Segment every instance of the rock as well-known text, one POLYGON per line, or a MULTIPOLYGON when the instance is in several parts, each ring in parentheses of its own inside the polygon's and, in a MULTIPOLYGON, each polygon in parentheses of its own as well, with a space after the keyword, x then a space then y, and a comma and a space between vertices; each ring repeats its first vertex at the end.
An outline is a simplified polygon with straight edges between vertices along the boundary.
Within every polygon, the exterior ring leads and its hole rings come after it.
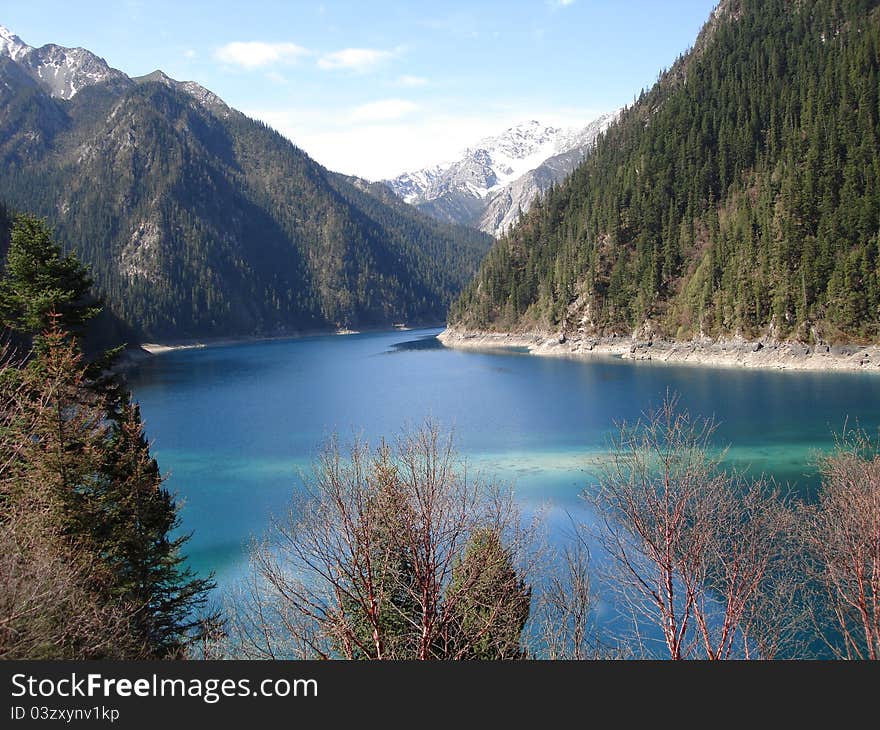
POLYGON ((755 352, 759 351, 763 348, 763 344, 761 342, 757 342, 752 346, 752 351, 755 352))
POLYGON ((566 334, 567 333, 563 332, 559 335, 558 339, 558 343, 561 344, 565 344, 567 340, 566 334))

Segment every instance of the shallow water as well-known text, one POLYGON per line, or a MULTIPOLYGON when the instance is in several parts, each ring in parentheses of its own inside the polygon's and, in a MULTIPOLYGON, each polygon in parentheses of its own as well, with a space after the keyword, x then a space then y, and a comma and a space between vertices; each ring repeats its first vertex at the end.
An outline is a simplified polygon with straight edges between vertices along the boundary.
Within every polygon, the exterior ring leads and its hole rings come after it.
POLYGON ((336 431, 344 441, 357 434, 373 441, 430 418, 453 430, 461 453, 483 476, 510 483, 526 512, 544 508, 551 533, 560 538, 574 519, 590 520, 579 493, 595 481, 591 470, 606 451, 608 438, 620 420, 632 421, 669 391, 678 393, 685 409, 717 419, 716 445, 729 447, 728 462, 809 491, 816 485, 815 458, 849 422, 874 431, 880 426, 880 378, 869 374, 754 371, 636 363, 613 359, 589 361, 538 357, 518 352, 477 353, 445 349, 434 337, 436 330, 305 338, 176 351, 152 358, 129 375, 160 465, 183 502, 183 530, 194 533, 187 549, 191 564, 201 572, 215 571, 221 589, 241 573, 249 539, 262 533, 270 515, 284 512, 301 470, 307 470, 323 441, 336 431))

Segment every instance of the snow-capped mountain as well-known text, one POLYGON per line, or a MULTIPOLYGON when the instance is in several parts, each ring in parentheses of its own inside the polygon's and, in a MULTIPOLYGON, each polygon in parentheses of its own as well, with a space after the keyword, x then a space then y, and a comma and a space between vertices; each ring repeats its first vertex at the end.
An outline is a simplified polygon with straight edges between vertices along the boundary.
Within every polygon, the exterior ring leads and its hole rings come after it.
POLYGON ((26 53, 34 50, 22 41, 18 36, 14 34, 2 25, 0 25, 0 55, 6 55, 15 60, 17 60, 26 53))
POLYGON ((400 198, 441 220, 469 225, 499 237, 516 219, 520 210, 526 211, 536 195, 571 172, 593 145, 596 139, 617 116, 618 111, 601 116, 583 128, 565 129, 542 124, 535 120, 520 123, 493 137, 485 138, 463 152, 461 159, 406 173, 385 182, 400 198))
POLYGON ((50 221, 59 243, 89 266, 112 311, 131 325, 139 339, 275 334, 313 329, 370 326, 397 322, 434 323, 443 319, 450 303, 470 280, 492 243, 491 237, 474 230, 441 224, 407 205, 384 186, 330 172, 277 132, 237 111, 195 82, 177 81, 158 71, 134 79, 115 71, 87 51, 50 46, 35 50, 4 28, 0 50, 0 201, 12 210, 29 211, 50 221), (46 62, 55 58, 59 73, 49 74, 46 62))
POLYGON ((70 101, 83 88, 101 83, 111 85, 120 90, 145 82, 159 82, 187 93, 205 106, 228 114, 229 108, 218 96, 196 83, 191 81, 175 81, 159 70, 144 76, 131 78, 121 71, 111 67, 101 58, 84 48, 68 48, 52 44, 36 48, 30 46, 4 26, 0 25, 0 59, 6 56, 12 61, 52 97, 70 101))
POLYGON ((7 56, 20 65, 34 80, 54 97, 68 100, 84 87, 99 83, 116 81, 125 84, 131 82, 123 72, 109 66, 103 59, 83 48, 67 48, 49 43, 37 49, 29 46, 5 27, 0 26, 0 56, 7 56))

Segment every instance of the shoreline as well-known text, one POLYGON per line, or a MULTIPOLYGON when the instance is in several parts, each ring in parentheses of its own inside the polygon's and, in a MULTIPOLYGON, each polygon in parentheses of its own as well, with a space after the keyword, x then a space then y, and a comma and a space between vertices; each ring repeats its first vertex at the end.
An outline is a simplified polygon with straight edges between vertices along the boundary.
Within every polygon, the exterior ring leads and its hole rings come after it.
POLYGON ((229 337, 190 338, 163 342, 145 342, 132 345, 124 350, 115 369, 120 370, 130 369, 155 356, 181 350, 198 349, 262 342, 269 342, 326 336, 345 336, 376 332, 404 332, 423 329, 445 328, 445 322, 404 325, 387 325, 357 329, 342 328, 296 332, 274 335, 252 335, 229 337))
POLYGON ((800 343, 765 340, 749 341, 741 338, 692 340, 680 342, 662 339, 639 339, 625 336, 601 337, 550 335, 543 333, 496 333, 447 328, 437 337, 442 344, 453 349, 486 351, 514 348, 526 348, 530 354, 581 359, 607 358, 675 365, 825 372, 867 372, 880 373, 880 345, 808 345, 800 343))

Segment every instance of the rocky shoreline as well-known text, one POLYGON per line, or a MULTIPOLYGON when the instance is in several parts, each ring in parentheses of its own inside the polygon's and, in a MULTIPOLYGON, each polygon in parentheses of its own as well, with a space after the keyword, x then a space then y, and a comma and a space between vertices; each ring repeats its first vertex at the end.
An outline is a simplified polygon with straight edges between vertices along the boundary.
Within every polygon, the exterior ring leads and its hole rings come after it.
POLYGON ((536 355, 583 358, 614 357, 629 360, 685 365, 811 371, 839 371, 880 372, 880 347, 856 345, 808 345, 800 343, 767 340, 751 341, 739 338, 713 340, 707 339, 680 342, 662 339, 640 339, 622 336, 600 337, 553 335, 542 333, 501 333, 477 332, 448 328, 437 337, 447 347, 458 349, 487 350, 511 348, 524 348, 536 355))

